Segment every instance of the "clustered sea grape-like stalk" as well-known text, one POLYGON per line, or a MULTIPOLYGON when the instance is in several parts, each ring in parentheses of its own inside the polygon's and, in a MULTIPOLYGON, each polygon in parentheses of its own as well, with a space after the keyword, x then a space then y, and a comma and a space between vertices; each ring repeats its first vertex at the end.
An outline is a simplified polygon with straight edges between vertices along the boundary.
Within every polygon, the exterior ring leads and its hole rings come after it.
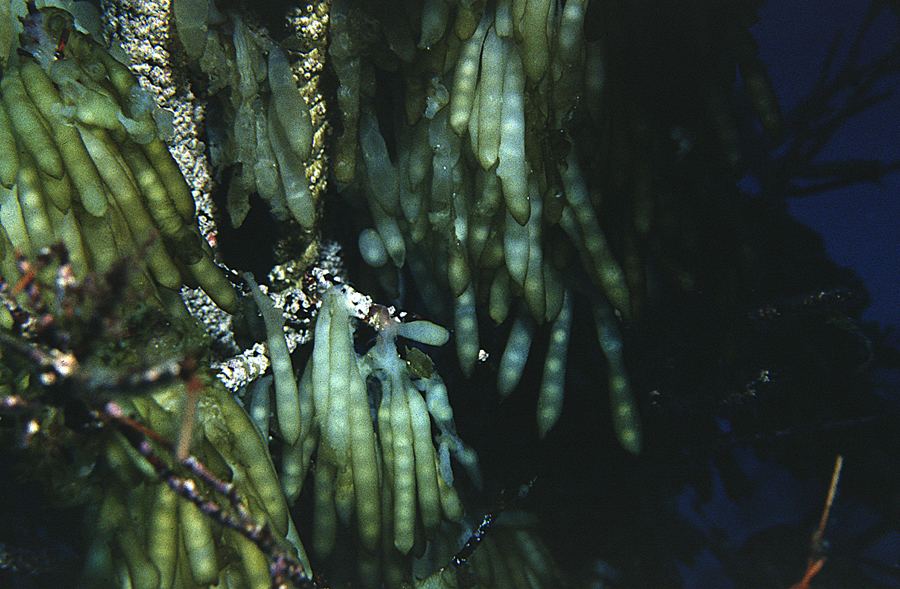
MULTIPOLYGON (((172 9, 183 49, 209 78, 211 94, 228 87, 226 154, 217 165, 238 164, 227 195, 233 225, 239 225, 256 190, 279 220, 294 218, 307 238, 316 229, 326 168, 322 155, 324 106, 296 87, 317 75, 326 57, 324 23, 331 23, 329 57, 337 82, 335 108, 343 128, 334 143, 330 177, 348 186, 370 212, 373 227, 360 234, 360 252, 371 266, 408 265, 435 316, 453 325, 460 366, 470 375, 480 356, 479 327, 488 315, 497 324, 511 318, 511 333, 499 363, 498 390, 508 396, 519 384, 535 333, 543 322, 551 326, 538 412, 540 434, 546 434, 560 416, 575 285, 567 276, 576 257, 595 286, 588 297, 605 359, 615 430, 624 448, 638 452, 642 435, 625 368, 620 324, 632 316, 636 281, 601 227, 602 207, 587 143, 574 127, 601 109, 608 47, 586 38, 587 1, 505 0, 490 2, 427 0, 415 9, 374 15, 352 2, 321 3, 293 12, 292 20, 309 24, 311 70, 289 64, 298 47, 280 47, 242 13, 221 14, 211 0, 175 0, 172 9), (406 84, 403 114, 390 119, 380 112, 375 71, 384 64, 400 72, 406 84)), ((314 462, 313 547, 323 557, 333 552, 341 523, 357 528, 359 578, 374 586, 408 583, 411 557, 437 536, 442 519, 458 520, 463 515, 449 462, 452 454, 477 477, 474 454, 457 437, 444 383, 414 351, 400 357, 395 342, 398 336, 430 345, 444 344, 450 334, 430 322, 405 322, 344 284, 332 283, 321 290, 311 360, 298 383, 285 338, 284 313, 246 276, 267 328, 266 353, 273 373, 250 386, 245 396, 253 419, 216 382, 189 404, 192 393, 172 384, 108 406, 107 416, 130 413, 169 441, 191 433, 176 457, 197 456, 216 476, 241 488, 248 511, 302 551, 284 499, 295 500, 314 462), (357 319, 368 321, 377 331, 377 344, 365 353, 355 351, 354 330, 357 319), (278 476, 268 451, 268 442, 281 451, 278 476), (185 427, 182 413, 196 414, 197 426, 185 427)), ((0 87, 0 142, 0 180, 10 187, 0 208, 8 247, 0 269, 9 277, 14 246, 31 253, 64 237, 77 276, 110 267, 121 252, 139 252, 162 297, 186 283, 199 283, 224 310, 235 311, 238 300, 195 228, 193 198, 161 140, 159 112, 125 66, 75 30, 66 12, 30 6, 20 50, 6 65, 0 87)), ((91 553, 98 577, 115 568, 134 585, 156 586, 187 575, 199 585, 214 585, 234 575, 261 587, 268 581, 259 546, 219 529, 189 506, 209 505, 200 492, 179 503, 158 480, 193 491, 193 481, 166 472, 140 439, 110 441, 104 453, 120 480, 105 493, 91 553), (133 521, 149 521, 146 531, 127 527, 133 521)), ((422 583, 427 587, 453 587, 458 580, 443 569, 422 583)), ((516 585, 536 584, 518 567, 516 585)))
POLYGON ((89 587, 113 578, 127 579, 132 587, 172 587, 177 578, 202 585, 217 585, 224 574, 256 587, 270 586, 270 567, 284 566, 300 575, 310 570, 264 440, 236 400, 202 364, 200 342, 190 326, 160 312, 130 280, 130 260, 122 259, 105 275, 90 274, 81 281, 73 275, 65 247, 57 246, 32 261, 20 258, 21 277, 15 282, 0 281, 4 331, 0 332, 5 367, 17 366, 12 359, 22 357, 33 376, 4 384, 2 410, 24 412, 22 446, 38 455, 60 456, 63 444, 79 458, 80 469, 53 462, 43 468, 49 487, 65 490, 74 504, 88 500, 100 503, 87 527, 91 532, 83 581, 89 587), (102 432, 68 414, 89 415, 100 425, 112 426, 102 432))
POLYGON ((408 29, 402 21, 385 18, 349 1, 332 9, 332 42, 328 50, 341 88, 337 98, 344 131, 335 141, 333 173, 342 182, 352 182, 352 192, 370 210, 373 228, 362 231, 359 241, 362 256, 371 266, 408 265, 432 315, 452 323, 460 366, 470 376, 482 353, 479 331, 487 318, 498 324, 510 317, 513 326, 498 365, 497 387, 503 397, 513 393, 521 379, 535 334, 542 324, 549 324, 552 335, 539 395, 538 426, 542 436, 557 422, 562 407, 567 349, 571 330, 573 281, 566 278, 576 252, 597 287, 591 296, 607 361, 615 428, 622 446, 636 453, 641 445, 640 423, 620 353, 619 318, 631 317, 631 299, 623 268, 609 244, 589 189, 580 145, 569 135, 560 136, 573 113, 584 113, 600 102, 604 55, 600 43, 585 41, 586 0, 575 0, 560 6, 548 0, 530 2, 508 0, 495 2, 424 2, 419 29, 408 29), (401 72, 406 87, 402 110, 376 116, 379 100, 366 97, 366 88, 378 82, 373 73, 386 61, 401 72))
POLYGON ((76 30, 71 14, 54 7, 38 9, 29 1, 27 15, 22 18, 21 46, 6 59, 0 84, 0 215, 2 219, 3 271, 9 276, 14 248, 33 254, 61 240, 65 243, 78 277, 92 270, 105 271, 124 255, 139 252, 160 298, 168 305, 179 304, 173 293, 186 284, 200 285, 221 308, 233 312, 237 306, 236 294, 212 259, 212 252, 198 232, 193 196, 163 140, 170 123, 127 67, 89 37, 76 30))
MULTIPOLYGON (((538 400, 538 431, 545 436, 561 415, 573 297, 587 298, 606 365, 613 428, 622 446, 635 454, 641 448, 641 425, 625 365, 621 327, 642 319, 658 265, 684 278, 692 276, 664 245, 666 232, 698 223, 696 211, 667 206, 669 188, 656 185, 651 128, 659 123, 641 65, 643 22, 626 7, 583 0, 498 0, 489 2, 426 0, 412 8, 401 2, 385 2, 395 10, 374 11, 363 3, 337 2, 332 6, 329 57, 338 80, 337 107, 343 130, 335 139, 332 176, 348 186, 343 195, 370 213, 370 226, 359 234, 360 254, 371 267, 407 267, 432 316, 453 326, 459 364, 467 376, 487 353, 482 349, 485 324, 512 324, 497 367, 497 388, 504 397, 519 386, 534 338, 551 333, 538 400)), ((686 92, 702 106, 694 132, 713 145, 723 165, 737 165, 740 155, 737 127, 726 96, 732 81, 719 73, 740 70, 748 94, 765 129, 777 133, 781 122, 775 97, 749 30, 754 10, 742 1, 713 9, 685 6, 684 46, 704 60, 685 65, 686 92)), ((396 268, 380 270, 379 279, 389 284, 396 268)))
POLYGON ((229 218, 235 228, 242 224, 250 208, 250 194, 256 194, 268 204, 272 216, 281 221, 292 219, 299 223, 298 233, 315 231, 327 174, 324 151, 326 132, 325 102, 319 89, 328 29, 328 1, 319 1, 285 9, 296 37, 290 53, 270 38, 266 30, 245 12, 219 7, 207 0, 174 0, 172 16, 191 67, 204 73, 209 81, 208 93, 218 96, 224 117, 232 122, 218 129, 220 146, 212 154, 212 165, 220 167, 233 166, 233 173, 226 183, 229 218))

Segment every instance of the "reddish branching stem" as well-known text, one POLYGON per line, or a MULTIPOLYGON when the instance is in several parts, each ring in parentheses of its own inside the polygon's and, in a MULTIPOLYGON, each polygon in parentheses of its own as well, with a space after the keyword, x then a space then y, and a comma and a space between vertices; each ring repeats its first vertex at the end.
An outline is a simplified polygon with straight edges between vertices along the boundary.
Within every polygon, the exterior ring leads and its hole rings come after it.
POLYGON ((824 536, 830 510, 834 500, 842 466, 843 458, 839 454, 836 459, 832 477, 824 509, 818 526, 812 535, 809 558, 807 568, 801 581, 793 585, 790 589, 809 589, 811 580, 822 568, 826 559, 825 551, 826 543, 824 536))

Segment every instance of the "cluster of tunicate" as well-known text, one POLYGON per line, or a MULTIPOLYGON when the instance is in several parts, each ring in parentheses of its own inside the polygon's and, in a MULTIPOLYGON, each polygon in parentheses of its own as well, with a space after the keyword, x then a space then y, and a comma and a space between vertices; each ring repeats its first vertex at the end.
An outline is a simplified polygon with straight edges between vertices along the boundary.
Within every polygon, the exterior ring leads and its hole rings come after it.
POLYGON ((371 265, 408 265, 431 314, 452 319, 459 362, 465 374, 471 374, 481 354, 479 327, 512 319, 511 334, 498 366, 498 389, 505 397, 518 386, 537 327, 548 323, 551 336, 538 408, 539 430, 545 434, 560 414, 572 313, 570 283, 564 278, 576 251, 598 289, 591 299, 599 312, 600 338, 607 360, 615 426, 623 446, 636 452, 640 445, 639 424, 621 359, 618 316, 629 317, 631 304, 623 272, 603 233, 582 168, 579 148, 558 135, 583 102, 597 101, 604 60, 598 43, 586 43, 583 27, 587 2, 580 0, 566 2, 503 0, 487 3, 426 1, 419 11, 388 19, 347 1, 333 5, 331 58, 340 83, 338 102, 345 133, 336 139, 332 172, 337 181, 354 183, 345 193, 366 200, 374 227, 360 235, 361 256, 371 265), (398 70, 404 83, 403 95, 379 85, 372 96, 378 69, 398 70), (385 111, 380 94, 393 91, 395 108, 385 111))
POLYGON ((408 349, 405 360, 399 355, 395 342, 398 336, 427 345, 444 345, 450 336, 444 328, 423 320, 400 322, 388 308, 377 305, 347 284, 325 285, 317 313, 312 354, 299 382, 295 382, 284 336, 281 313, 254 283, 254 296, 265 320, 273 375, 251 383, 245 395, 250 415, 262 433, 271 429, 270 414, 277 420, 277 430, 286 443, 281 452, 281 483, 289 502, 297 499, 313 464, 313 551, 322 558, 332 554, 341 525, 353 527, 368 557, 360 560, 359 575, 368 584, 378 586, 380 577, 366 567, 381 559, 396 564, 409 555, 421 555, 426 540, 435 538, 443 520, 459 521, 465 513, 454 486, 451 455, 465 466, 473 480, 480 481, 475 453, 458 438, 446 387, 424 352, 408 349), (362 356, 354 350, 355 323, 361 318, 377 330, 377 343, 362 356), (435 438, 431 433, 434 426, 439 433, 435 438))
MULTIPOLYGON (((342 283, 322 290, 311 359, 298 383, 284 339, 284 316, 246 275, 269 332, 265 348, 273 374, 253 382, 244 398, 250 415, 216 382, 200 390, 195 415, 183 382, 161 382, 116 400, 123 412, 169 441, 194 431, 183 448, 219 478, 234 485, 255 521, 269 524, 277 540, 293 545, 306 560, 286 506, 298 497, 309 474, 313 488, 313 549, 323 558, 335 551, 342 525, 352 527, 361 542, 358 577, 372 586, 408 584, 412 559, 421 556, 446 521, 461 522, 465 512, 455 486, 451 457, 464 466, 472 481, 479 482, 477 457, 457 434, 447 388, 423 351, 397 352, 397 338, 435 347, 447 343, 449 332, 425 320, 404 321, 342 283), (358 319, 368 320, 377 330, 377 343, 363 355, 355 352, 354 330, 358 319), (280 464, 277 476, 266 443, 273 436, 280 464)), ((26 18, 25 51, 4 69, 3 113, 24 104, 33 119, 29 135, 17 120, 7 121, 13 148, 0 165, 15 157, 15 184, 10 194, 18 209, 3 201, 3 227, 14 245, 28 254, 63 238, 78 278, 96 277, 129 252, 145 262, 158 288, 179 289, 184 272, 201 263, 213 265, 215 276, 195 276, 219 305, 231 311, 237 307, 236 295, 215 267, 195 225, 193 200, 184 179, 162 142, 157 108, 127 68, 75 28, 67 12, 43 7, 26 18), (18 104, 4 90, 18 80, 22 87, 18 104), (37 177, 37 188, 28 193, 27 174, 37 177), (166 273, 167 259, 176 268, 178 282, 166 273), (70 184, 68 196, 54 182, 70 184)), ((101 452, 111 471, 94 521, 83 582, 138 587, 203 586, 269 586, 268 562, 256 546, 177 496, 129 440, 111 432, 101 452)), ((288 191, 288 168, 302 161, 309 116, 284 52, 232 14, 233 42, 252 44, 239 50, 237 88, 252 78, 259 85, 236 92, 234 146, 256 145, 237 159, 254 185, 231 184, 231 190, 266 192, 259 179, 276 188, 264 195, 274 210, 288 211, 308 230, 316 221, 315 206, 305 207, 310 191, 288 191), (252 142, 240 132, 255 128, 252 142), (265 117, 252 109, 265 102, 265 117), (258 149, 269 146, 271 159, 258 149)), ((183 13, 184 2, 173 7, 186 53, 202 62, 224 46, 208 25, 216 24, 215 7, 199 17, 183 13), (197 52, 197 38, 208 40, 203 52, 197 52)), ((14 277, 13 247, 7 248, 3 275, 14 277)), ((226 502, 194 480, 204 498, 226 502)), ((304 188, 310 180, 308 166, 298 173, 304 188)), ((239 197, 230 200, 232 214, 241 209, 239 197)))
MULTIPOLYGON (((236 310, 237 296, 212 259, 212 251, 198 233, 193 196, 163 140, 171 131, 171 122, 125 65, 76 28, 71 13, 52 7, 38 9, 30 2, 18 28, 21 44, 6 60, 0 85, 0 208, 5 248, 4 274, 10 276, 14 249, 32 255, 61 241, 65 244, 76 275, 83 278, 89 270, 105 271, 124 255, 132 254, 140 262, 161 300, 169 306, 180 304, 174 293, 184 285, 201 286, 223 310, 236 310)), ((14 14, 8 13, 0 17, 12 19, 14 14)))
MULTIPOLYGON (((104 446, 105 459, 114 475, 104 486, 104 493, 96 518, 90 526, 93 533, 83 577, 84 587, 94 587, 104 580, 116 582, 116 586, 151 589, 173 587, 243 586, 261 589, 271 586, 268 558, 247 538, 218 524, 194 504, 178 496, 122 436, 111 436, 104 446)), ((270 525, 274 535, 309 567, 264 440, 237 402, 219 383, 213 382, 199 397, 191 453, 221 479, 232 482, 255 520, 270 525)), ((122 408, 168 439, 177 439, 185 410, 185 393, 183 384, 161 387, 150 395, 121 400, 122 408)), ((227 509, 228 499, 203 490, 213 500, 227 509)))
POLYGON ((249 211, 250 195, 256 193, 267 202, 274 217, 280 220, 294 218, 306 232, 315 228, 319 195, 324 188, 324 106, 318 87, 326 40, 328 16, 325 5, 297 8, 289 15, 300 38, 279 46, 272 41, 263 29, 237 12, 221 13, 210 0, 176 0, 172 6, 179 39, 190 61, 207 76, 209 94, 220 95, 221 117, 209 118, 211 164, 220 169, 232 165, 233 173, 227 183, 227 209, 233 227, 239 227, 249 211))
MULTIPOLYGON (((706 230, 725 231, 706 211, 718 210, 715 196, 701 206, 680 194, 698 190, 678 184, 695 170, 697 154, 709 155, 716 171, 739 165, 738 127, 727 98, 737 69, 763 126, 776 135, 781 124, 777 104, 748 28, 755 13, 745 2, 714 9, 666 3, 682 24, 670 29, 664 17, 655 25, 676 41, 677 53, 646 45, 648 23, 628 7, 576 0, 560 3, 549 0, 427 1, 414 5, 387 1, 378 12, 351 0, 333 3, 330 56, 338 81, 337 104, 343 130, 335 139, 331 169, 345 196, 372 218, 357 239, 362 259, 372 267, 405 267, 432 316, 453 327, 460 366, 468 376, 484 358, 497 366, 497 390, 505 397, 519 386, 534 338, 550 336, 537 410, 539 434, 545 435, 558 419, 562 406, 567 348, 576 298, 591 310, 600 346, 615 431, 622 446, 635 453, 641 446, 640 422, 625 366, 622 325, 641 326, 662 284, 683 290, 696 289, 705 253, 695 237, 706 230), (499 323, 510 328, 504 351, 495 354, 483 336, 499 323)), ((377 272, 382 285, 397 284, 395 268, 377 272)), ((402 282, 391 295, 412 291, 402 282)))
POLYGON ((22 419, 7 420, 4 412, 4 439, 11 433, 12 420, 27 432, 21 445, 35 466, 22 471, 44 483, 48 496, 65 507, 80 508, 86 520, 83 570, 78 580, 59 577, 44 586, 161 589, 184 587, 239 586, 260 589, 271 587, 268 558, 257 544, 211 517, 216 510, 249 526, 267 524, 273 542, 310 571, 264 438, 232 395, 205 368, 204 338, 193 320, 182 321, 163 312, 129 276, 139 271, 121 260, 107 275, 91 273, 83 279, 74 277, 63 247, 58 246, 36 258, 24 261, 20 273, 3 281, 0 320, 2 347, 0 389, 8 404, 11 395, 23 404, 22 419), (183 491, 193 492, 196 502, 183 499, 183 491), (9 284, 29 284, 20 293, 9 284), (62 401, 40 405, 50 395, 62 401))

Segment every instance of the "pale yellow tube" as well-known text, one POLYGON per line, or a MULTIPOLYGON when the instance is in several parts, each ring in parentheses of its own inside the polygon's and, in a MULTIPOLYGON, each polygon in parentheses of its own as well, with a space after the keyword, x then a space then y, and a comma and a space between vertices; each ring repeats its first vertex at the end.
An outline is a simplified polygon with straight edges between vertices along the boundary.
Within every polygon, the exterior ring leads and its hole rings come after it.
MULTIPOLYGON (((33 250, 23 218, 17 195, 17 190, 2 188, 0 192, 0 223, 12 247, 7 253, 11 259, 12 248, 17 248, 30 254, 33 250)), ((11 274, 5 273, 6 279, 10 280, 18 274, 17 271, 11 274)))
POLYGON ((246 271, 243 275, 251 290, 251 294, 262 316, 266 329, 269 354, 272 371, 274 376, 275 398, 279 427, 287 445, 295 444, 299 437, 301 428, 299 395, 297 385, 284 331, 285 322, 281 309, 275 307, 271 299, 260 288, 253 279, 252 273, 246 271))
POLYGON ((19 165, 17 148, 11 120, 5 107, 0 100, 0 184, 7 188, 11 188, 15 182, 16 177, 19 165))
POLYGON ((292 445, 286 446, 282 452, 282 465, 279 478, 285 495, 288 502, 293 503, 299 496, 308 468, 308 462, 306 455, 305 448, 307 439, 299 439, 292 445))
POLYGON ((121 258, 121 249, 117 246, 113 231, 110 225, 117 221, 113 218, 119 216, 115 213, 99 217, 85 213, 79 214, 77 210, 75 212, 82 229, 83 238, 92 258, 94 270, 103 273, 110 269, 115 262, 121 258))
POLYGON ((622 337, 618 327, 618 321, 609 305, 598 296, 594 296, 593 311, 599 342, 607 362, 609 395, 612 412, 614 430, 621 445, 631 453, 636 454, 640 452, 642 441, 642 429, 635 400, 632 393, 624 362, 622 337))
POLYGON ((455 299, 455 308, 454 315, 456 346, 461 369, 466 376, 471 375, 479 353, 479 343, 474 288, 471 282, 468 287, 460 296, 455 299))
POLYGON ((514 31, 513 32, 516 42, 521 42, 523 33, 522 32, 523 23, 528 6, 529 0, 511 0, 512 4, 510 9, 512 22, 514 31))
POLYGON ((502 201, 502 189, 501 182, 494 169, 486 170, 478 169, 476 175, 475 192, 479 197, 470 199, 469 204, 468 227, 468 237, 467 244, 470 255, 473 260, 480 260, 494 223, 494 216, 502 201))
POLYGON ((432 346, 443 346, 449 339, 449 332, 444 328, 426 320, 417 320, 403 323, 398 326, 398 334, 410 340, 432 346))
POLYGON ((115 98, 110 92, 100 88, 95 89, 80 89, 80 93, 74 97, 67 97, 67 100, 73 100, 75 109, 72 116, 75 121, 85 125, 121 133, 126 132, 125 127, 119 119, 121 110, 115 98))
POLYGON ((108 77, 119 94, 123 97, 127 96, 132 86, 138 83, 136 78, 126 65, 121 63, 106 51, 99 50, 93 52, 92 56, 100 59, 106 68, 108 77))
POLYGON ((225 277, 221 269, 213 260, 209 252, 205 250, 203 256, 194 264, 185 264, 186 268, 194 278, 201 288, 220 309, 232 314, 238 311, 238 300, 232 284, 225 277))
POLYGON ((278 117, 274 103, 270 103, 267 120, 268 138, 277 161, 285 203, 291 214, 301 225, 305 230, 311 230, 315 222, 315 206, 306 176, 304 161, 293 152, 293 148, 289 142, 289 134, 279 122, 278 117))
POLYGON ((530 242, 528 226, 520 225, 510 211, 506 215, 505 230, 503 236, 503 247, 505 263, 511 279, 521 286, 524 286, 529 265, 529 254, 530 242))
POLYGON ((195 582, 200 585, 209 585, 217 583, 219 567, 212 532, 212 520, 201 513, 195 505, 188 501, 178 501, 181 534, 185 547, 192 576, 195 582))
POLYGON ((338 468, 334 485, 334 504, 339 521, 346 527, 351 526, 355 508, 356 496, 354 484, 354 477, 353 472, 352 461, 345 466, 338 468))
POLYGON ((67 212, 70 208, 73 194, 72 185, 68 174, 64 174, 60 179, 54 178, 39 170, 39 176, 45 201, 49 205, 61 212, 67 212))
POLYGON ((375 114, 371 108, 363 108, 360 115, 359 126, 359 145, 360 151, 366 164, 370 192, 380 204, 384 211, 395 217, 399 211, 399 186, 398 171, 390 160, 386 143, 380 131, 375 114))
POLYGON ((391 409, 391 430, 393 434, 394 474, 394 546, 403 554, 407 554, 413 546, 415 539, 416 485, 415 460, 408 396, 401 383, 395 382, 392 378, 391 409))
POLYGON ((560 312, 563 305, 565 289, 558 270, 545 256, 543 264, 546 309, 545 320, 551 322, 555 320, 560 312))
POLYGON ((303 161, 309 159, 312 143, 312 128, 309 110, 303 97, 297 89, 293 74, 284 54, 276 44, 269 50, 268 77, 271 88, 278 123, 284 132, 295 157, 303 161))
POLYGON ((339 469, 349 464, 350 456, 349 407, 348 391, 350 384, 350 364, 356 361, 350 334, 349 312, 343 300, 343 294, 336 288, 334 303, 325 311, 330 313, 329 358, 330 362, 328 410, 322 429, 322 443, 328 445, 334 454, 334 460, 339 469))
POLYGON ((497 168, 497 175, 502 181, 504 201, 511 214, 520 225, 525 225, 532 213, 530 209, 539 203, 531 203, 528 184, 528 167, 526 163, 525 137, 524 99, 525 79, 522 62, 516 50, 508 51, 504 74, 502 108, 500 120, 499 164, 497 168))
POLYGON ((230 529, 228 533, 232 544, 237 550, 240 555, 244 570, 245 584, 246 589, 270 589, 272 585, 272 580, 269 573, 269 564, 266 557, 252 541, 230 529))
MULTIPOLYGON (((574 213, 574 219, 580 228, 584 240, 584 244, 593 263, 595 272, 606 295, 615 308, 619 310, 626 318, 630 315, 630 298, 623 271, 614 256, 601 229, 595 212, 588 199, 588 191, 577 161, 577 154, 573 148, 567 159, 567 165, 560 168, 565 195, 574 213)), ((564 212, 563 226, 569 223, 564 212)), ((567 227, 566 231, 571 233, 567 227)))
POLYGON ((180 273, 172 261, 155 233, 153 221, 141 202, 137 190, 129 175, 121 166, 114 152, 115 146, 107 134, 99 129, 92 131, 78 124, 78 129, 85 145, 104 181, 109 188, 125 220, 138 247, 145 247, 145 258, 157 282, 163 286, 174 290, 181 287, 182 281, 180 273))
POLYGON ((532 179, 528 184, 529 199, 532 203, 531 216, 527 224, 529 245, 528 252, 527 271, 524 284, 524 293, 526 302, 535 320, 539 322, 543 320, 546 310, 546 301, 543 266, 542 241, 542 204, 543 198, 539 191, 536 180, 532 179))
POLYGON ((63 160, 38 110, 25 90, 18 68, 10 67, 4 71, 0 84, 0 94, 12 124, 16 136, 24 148, 32 154, 38 167, 45 173, 55 178, 61 178, 64 172, 63 160))
POLYGON ((449 112, 449 122, 451 127, 456 134, 462 136, 468 127, 476 90, 479 73, 479 65, 484 39, 489 23, 489 18, 486 14, 481 20, 473 35, 463 42, 457 61, 453 84, 450 95, 449 112))
POLYGON ((166 189, 168 195, 186 223, 195 224, 196 206, 192 194, 178 166, 164 143, 159 139, 140 145, 152 167, 158 174, 166 189))
POLYGON ((497 388, 502 397, 506 397, 513 391, 520 381, 529 352, 533 337, 534 322, 528 314, 520 311, 514 320, 498 369, 497 388))
POLYGON ((501 131, 501 122, 498 116, 502 109, 503 99, 503 79, 505 62, 509 48, 506 42, 497 35, 492 26, 487 31, 482 52, 481 63, 481 75, 479 84, 478 143, 477 155, 483 168, 488 170, 497 160, 499 151, 501 131))
POLYGON ((351 456, 356 504, 357 523, 360 539, 367 550, 374 551, 377 547, 381 532, 381 521, 380 484, 374 431, 371 420, 365 382, 360 374, 354 357, 351 362, 351 376, 348 394, 350 396, 349 421, 351 440, 351 456))
POLYGON ((476 86, 468 124, 469 142, 472 153, 479 154, 479 132, 480 110, 482 83, 479 76, 479 81, 476 86))
POLYGON ((559 61, 560 65, 566 68, 576 66, 584 39, 584 21, 588 0, 570 0, 565 3, 561 16, 557 36, 557 50, 555 58, 559 61))
POLYGON ((405 240, 395 217, 387 214, 379 203, 369 191, 367 192, 370 208, 375 226, 394 264, 399 268, 403 266, 405 262, 406 250, 405 240))
POLYGON ((513 37, 514 31, 512 19, 512 0, 497 0, 495 11, 495 19, 494 23, 497 33, 500 37, 513 37))
POLYGON ((549 40, 547 34, 547 26, 552 0, 528 0, 527 7, 520 25, 521 37, 522 41, 520 46, 525 73, 530 86, 536 86, 546 72, 549 64, 549 40))
POLYGON ((65 244, 68 251, 69 259, 74 275, 81 280, 88 274, 90 266, 89 256, 82 237, 82 232, 71 208, 66 214, 52 207, 46 209, 55 235, 65 244))
POLYGON ((156 567, 160 574, 159 589, 169 589, 173 588, 179 546, 178 521, 178 504, 179 498, 171 488, 165 483, 156 484, 154 504, 150 512, 152 514, 149 525, 148 549, 147 553, 150 560, 156 567))
POLYGON ((84 209, 94 216, 102 216, 105 212, 107 202, 100 177, 75 128, 67 122, 63 121, 60 114, 63 106, 55 86, 44 70, 35 62, 27 60, 21 64, 21 74, 24 86, 53 132, 55 142, 60 148, 60 154, 84 209))
POLYGON ((468 261, 468 256, 464 247, 457 239, 448 248, 448 281, 450 288, 450 293, 455 297, 461 296, 470 283, 470 271, 468 261))
POLYGON ((444 0, 423 0, 422 4, 422 22, 420 40, 418 47, 420 49, 430 49, 441 39, 447 26, 449 13, 450 4, 444 0))
MULTIPOLYGON (((421 121, 411 130, 412 136, 406 172, 411 190, 416 190, 427 175, 432 166, 432 162, 434 154, 429 141, 429 121, 421 121)), ((405 207, 404 212, 408 214, 405 207)))
POLYGON ((312 380, 313 372, 311 362, 308 361, 301 377, 297 384, 300 407, 300 418, 301 427, 299 440, 306 440, 312 433, 312 422, 315 411, 313 401, 312 380))
POLYGON ((33 250, 31 254, 37 253, 40 249, 54 244, 56 240, 48 215, 37 168, 29 154, 22 152, 16 188, 20 210, 33 250))
POLYGON ((544 365, 544 373, 539 395, 537 410, 537 419, 539 435, 542 439, 555 424, 560 416, 563 403, 565 384, 566 364, 572 320, 571 298, 566 291, 562 308, 552 326, 549 345, 544 365))
POLYGON ((127 566, 130 580, 130 588, 135 589, 158 589, 160 581, 160 575, 153 563, 147 557, 145 553, 145 547, 141 545, 135 532, 130 529, 118 529, 116 533, 116 539, 123 555, 127 566))
POLYGON ((261 501, 269 515, 275 532, 282 537, 286 536, 288 525, 288 508, 267 447, 258 431, 244 411, 229 393, 217 384, 209 390, 221 412, 221 417, 227 424, 234 437, 233 448, 234 458, 238 463, 245 465, 247 476, 259 495, 261 501))
POLYGON ((315 470, 314 485, 314 515, 313 550, 320 557, 324 558, 331 554, 334 547, 337 524, 337 517, 334 504, 334 485, 335 469, 333 465, 326 461, 319 461, 315 470))
POLYGON ((496 272, 490 288, 489 297, 489 316, 498 324, 502 323, 508 315, 510 302, 510 280, 508 272, 504 266, 496 272))
POLYGON ((341 295, 336 288, 330 287, 324 294, 316 321, 312 356, 309 361, 312 366, 312 396, 315 413, 319 423, 324 423, 327 418, 330 386, 330 371, 331 367, 330 352, 331 307, 335 304, 334 297, 341 295))
MULTIPOLYGON (((464 193, 461 189, 460 159, 462 139, 455 134, 449 126, 447 109, 443 109, 434 116, 429 125, 429 141, 434 151, 434 156, 432 160, 432 177, 430 197, 432 211, 444 210, 452 202, 458 202, 464 193)), ((456 210, 463 211, 462 206, 456 210)))
POLYGON ((425 402, 419 393, 408 385, 406 389, 411 421, 415 459, 416 481, 419 509, 421 520, 428 537, 436 532, 440 523, 441 510, 440 505, 440 495, 437 482, 437 472, 435 466, 435 454, 431 434, 431 420, 425 402))
POLYGON ((147 201, 148 208, 157 227, 163 235, 171 239, 181 239, 186 226, 185 220, 181 216, 177 210, 158 174, 151 165, 138 145, 130 141, 126 141, 120 147, 121 154, 134 176, 141 193, 147 201))
MULTIPOLYGON (((389 393, 384 395, 378 410, 378 437, 382 460, 382 471, 384 478, 382 488, 393 488, 394 471, 393 435, 391 427, 391 413, 390 409, 391 401, 391 397, 389 393)), ((393 502, 392 500, 385 505, 383 501, 383 512, 388 511, 393 514, 393 502)), ((393 528, 393 519, 391 516, 390 521, 384 520, 383 525, 385 531, 393 528)))
MULTIPOLYGON (((443 479, 439 474, 437 478, 440 495, 441 507, 445 518, 450 521, 457 521, 461 520, 465 512, 456 490, 443 479)), ((436 463, 436 469, 439 468, 436 463)))

